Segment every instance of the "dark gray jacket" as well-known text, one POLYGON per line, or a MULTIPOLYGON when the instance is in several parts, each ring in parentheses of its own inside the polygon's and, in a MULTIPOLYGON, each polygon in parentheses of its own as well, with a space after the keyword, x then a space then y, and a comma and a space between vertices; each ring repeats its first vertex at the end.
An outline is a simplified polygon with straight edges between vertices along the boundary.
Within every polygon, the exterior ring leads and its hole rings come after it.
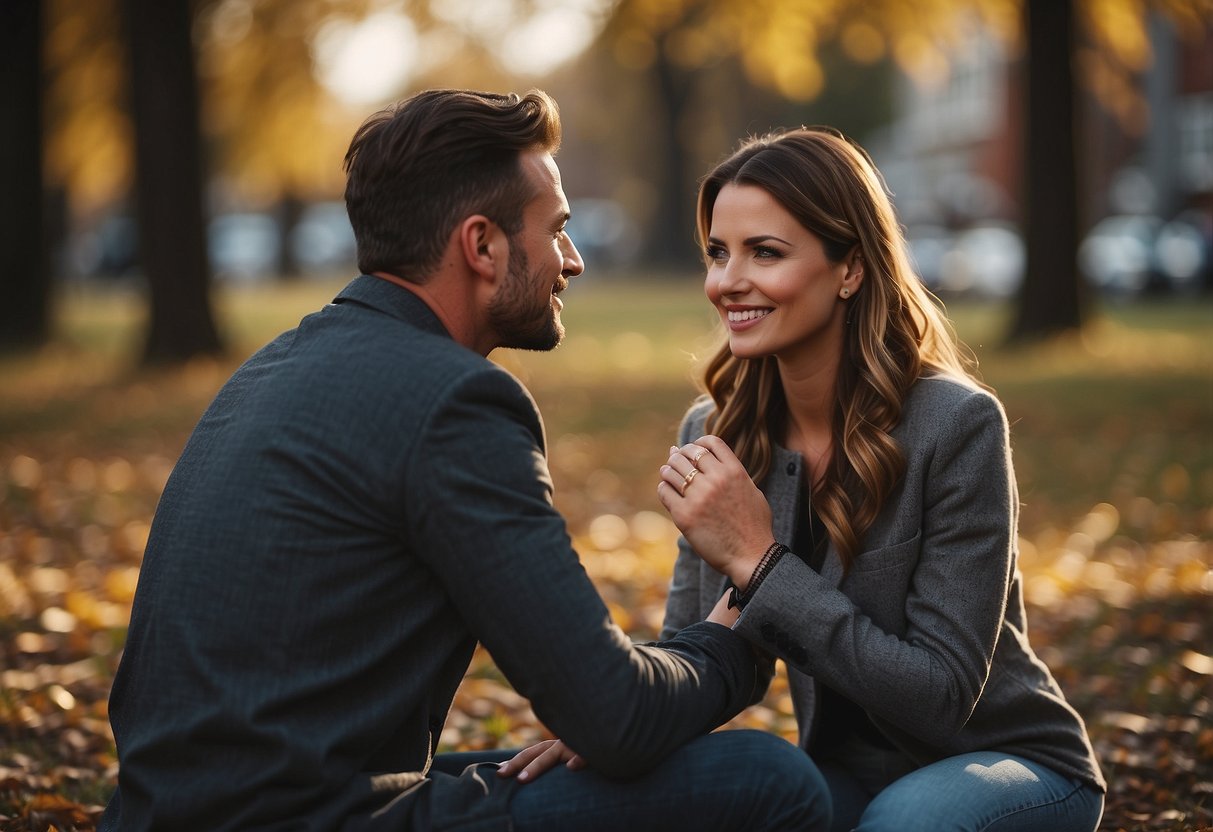
MULTIPOLYGON (((784 557, 763 582, 734 629, 787 663, 802 745, 809 749, 817 717, 815 680, 826 683, 859 704, 887 737, 919 765, 974 750, 998 749, 1043 763, 1072 778, 1106 789, 1083 723, 1029 644, 1017 560, 1018 504, 1005 415, 996 398, 970 384, 935 377, 919 381, 908 396, 899 425, 892 432, 908 458, 906 474, 861 542, 861 551, 845 578, 836 549, 830 546, 820 575, 795 556, 784 557)), ((703 618, 723 592, 724 578, 699 559, 682 540, 676 564, 663 635, 703 618)), ((760 486, 773 510, 775 538, 791 543, 796 511, 809 505, 800 455, 777 447, 771 470, 760 486)), ((682 445, 700 437, 712 402, 701 399, 684 420, 679 440, 682 445)))
POLYGON ((360 275, 334 301, 261 350, 233 375, 201 419, 165 488, 149 537, 124 656, 113 688, 110 709, 120 763, 119 788, 100 826, 105 830, 332 830, 397 798, 426 797, 433 828, 506 829, 509 782, 490 777, 475 800, 424 778, 454 694, 479 640, 545 725, 609 777, 638 775, 686 740, 732 717, 751 700, 757 683, 751 650, 740 636, 721 626, 699 622, 661 648, 635 646, 615 624, 583 569, 552 501, 541 420, 531 397, 511 374, 453 341, 414 294, 374 277, 360 275))

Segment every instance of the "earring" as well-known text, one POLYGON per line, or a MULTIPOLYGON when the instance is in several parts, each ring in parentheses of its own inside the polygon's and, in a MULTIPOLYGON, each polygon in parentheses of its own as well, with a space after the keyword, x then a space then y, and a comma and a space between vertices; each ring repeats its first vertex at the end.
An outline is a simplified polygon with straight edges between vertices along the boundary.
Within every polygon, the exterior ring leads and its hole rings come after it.
POLYGON ((850 289, 843 287, 840 292, 840 296, 843 298, 849 297, 850 289))

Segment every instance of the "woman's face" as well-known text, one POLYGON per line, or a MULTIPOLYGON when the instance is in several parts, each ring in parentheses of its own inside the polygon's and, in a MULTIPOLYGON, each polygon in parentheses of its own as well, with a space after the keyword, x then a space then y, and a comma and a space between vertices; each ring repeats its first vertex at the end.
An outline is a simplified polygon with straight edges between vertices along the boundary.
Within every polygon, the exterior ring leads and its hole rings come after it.
POLYGON ((766 191, 756 185, 730 184, 723 187, 714 204, 707 248, 708 265, 704 292, 716 308, 727 331, 731 352, 742 359, 774 355, 784 361, 835 359, 840 352, 847 304, 862 282, 862 260, 849 256, 837 264, 827 258, 820 238, 805 228, 766 191), (849 298, 839 297, 844 290, 849 298))

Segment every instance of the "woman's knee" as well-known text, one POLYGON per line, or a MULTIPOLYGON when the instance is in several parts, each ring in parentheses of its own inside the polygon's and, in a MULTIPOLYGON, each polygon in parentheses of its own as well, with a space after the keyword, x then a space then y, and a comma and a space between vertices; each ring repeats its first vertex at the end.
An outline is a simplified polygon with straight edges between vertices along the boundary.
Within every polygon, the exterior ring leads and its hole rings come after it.
POLYGON ((1058 829, 1091 831, 1097 826, 1103 800, 1093 803, 1087 798, 1101 795, 1056 773, 1040 764, 996 752, 977 752, 943 760, 902 777, 880 792, 866 808, 856 832, 966 832, 979 829, 1019 830, 1058 829))

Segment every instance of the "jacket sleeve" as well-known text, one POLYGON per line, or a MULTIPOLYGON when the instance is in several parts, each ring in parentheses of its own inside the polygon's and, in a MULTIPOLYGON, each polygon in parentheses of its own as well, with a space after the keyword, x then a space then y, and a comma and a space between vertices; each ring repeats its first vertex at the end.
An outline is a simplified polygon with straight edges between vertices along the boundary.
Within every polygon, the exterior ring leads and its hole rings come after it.
POLYGON ((784 557, 757 591, 734 629, 760 645, 766 645, 791 665, 841 691, 874 716, 913 736, 928 739, 960 731, 971 715, 986 683, 1004 614, 1014 558, 1016 511, 1007 426, 1001 406, 989 395, 974 390, 938 416, 938 427, 927 441, 935 443, 921 477, 921 505, 893 504, 885 510, 921 512, 918 534, 881 550, 863 553, 842 587, 852 586, 847 595, 796 557, 784 557), (879 624, 869 612, 881 604, 896 604, 895 613, 879 624))
POLYGON ((407 473, 407 534, 473 635, 483 643, 513 687, 530 701, 538 718, 603 774, 614 777, 639 776, 680 744, 727 721, 748 703, 755 685, 755 666, 747 643, 727 627, 698 623, 658 646, 636 646, 614 623, 573 549, 562 517, 554 510, 538 412, 529 396, 510 375, 494 367, 454 380, 428 416, 407 473))

